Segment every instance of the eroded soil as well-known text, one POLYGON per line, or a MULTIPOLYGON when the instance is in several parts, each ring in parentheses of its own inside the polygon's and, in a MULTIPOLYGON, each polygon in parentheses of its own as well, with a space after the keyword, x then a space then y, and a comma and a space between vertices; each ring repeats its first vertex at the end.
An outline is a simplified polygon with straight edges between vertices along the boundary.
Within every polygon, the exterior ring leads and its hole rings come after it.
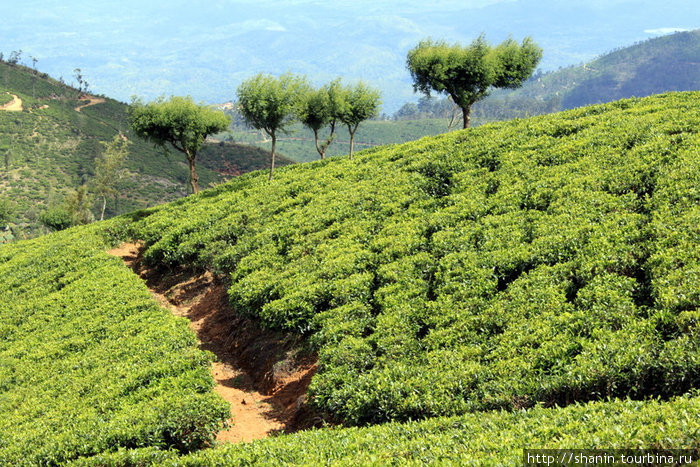
POLYGON ((217 435, 219 442, 244 442, 265 437, 275 432, 290 432, 310 427, 321 421, 314 417, 305 404, 305 393, 316 370, 316 357, 300 350, 300 343, 291 337, 261 329, 256 323, 234 312, 229 305, 225 286, 221 280, 208 272, 196 272, 181 270, 160 270, 147 268, 142 260, 140 245, 124 244, 108 252, 121 258, 144 280, 158 302, 175 314, 189 319, 191 328, 199 339, 201 348, 216 354, 217 360, 212 366, 212 374, 216 382, 215 391, 231 404, 230 427, 217 435))

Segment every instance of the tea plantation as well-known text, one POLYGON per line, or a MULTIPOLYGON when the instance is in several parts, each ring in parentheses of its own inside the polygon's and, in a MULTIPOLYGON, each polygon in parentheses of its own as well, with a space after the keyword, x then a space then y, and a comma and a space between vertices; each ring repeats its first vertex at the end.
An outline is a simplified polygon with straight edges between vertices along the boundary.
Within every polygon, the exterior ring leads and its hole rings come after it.
POLYGON ((0 299, 3 304, 0 323, 0 465, 55 465, 76 458, 122 447, 156 446, 184 451, 208 445, 213 439, 212 433, 229 416, 226 404, 211 392, 213 381, 209 373, 210 356, 199 350, 185 320, 176 318, 156 304, 142 281, 118 259, 104 253, 107 244, 95 233, 95 225, 0 247, 0 299))
POLYGON ((355 161, 339 158, 282 168, 272 183, 257 171, 188 198, 84 228, 0 249, 5 309, 1 314, 3 391, 0 395, 0 460, 29 458, 46 464, 75 460, 78 465, 125 465, 156 463, 186 465, 468 463, 490 465, 518 463, 523 448, 699 448, 700 415, 700 93, 676 93, 577 109, 560 114, 495 124, 359 153, 355 161), (320 357, 309 395, 313 408, 335 427, 179 455, 207 445, 207 433, 223 419, 221 403, 210 395, 205 356, 195 350, 184 325, 156 307, 131 272, 103 254, 105 237, 114 241, 130 239, 145 242, 145 260, 157 266, 207 268, 226 277, 232 307, 270 328, 304 336, 320 357))

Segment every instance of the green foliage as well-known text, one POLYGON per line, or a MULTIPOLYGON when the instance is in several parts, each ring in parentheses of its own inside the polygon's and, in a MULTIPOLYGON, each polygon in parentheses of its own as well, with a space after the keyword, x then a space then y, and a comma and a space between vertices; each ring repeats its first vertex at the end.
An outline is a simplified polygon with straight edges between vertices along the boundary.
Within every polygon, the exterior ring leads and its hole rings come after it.
POLYGON ((251 174, 207 193, 206 200, 187 200, 160 208, 129 227, 133 235, 146 243, 145 260, 162 265, 194 264, 228 274, 233 308, 261 320, 266 326, 307 335, 319 351, 320 367, 310 389, 315 407, 349 425, 463 414, 474 411, 550 406, 615 397, 672 397, 698 386, 700 362, 697 334, 698 232, 698 134, 700 115, 697 93, 685 93, 584 108, 554 116, 491 125, 365 152, 355 161, 335 159, 281 169, 275 183, 265 184, 260 174, 251 174))
POLYGON ((5 225, 12 220, 15 214, 16 210, 16 206, 8 199, 4 198, 0 198, 0 227, 5 225))
POLYGON ((417 46, 408 52, 407 65, 414 82, 414 89, 429 95, 431 91, 448 94, 463 111, 463 128, 469 127, 469 113, 472 105, 486 96, 492 88, 515 88, 520 86, 534 71, 542 56, 542 50, 528 37, 519 45, 511 38, 495 47, 490 46, 481 35, 469 45, 469 46, 449 45, 444 42, 435 42, 429 39, 421 41, 417 46))
POLYGON ((119 193, 116 188, 117 181, 124 176, 123 165, 128 155, 128 148, 129 142, 124 135, 120 134, 114 137, 110 143, 103 143, 104 149, 103 153, 96 158, 95 163, 95 176, 92 182, 94 193, 103 198, 100 220, 103 220, 108 196, 114 196, 119 193))
POLYGON ((107 247, 92 225, 1 247, 0 253, 0 295, 3 305, 0 317, 0 463, 4 465, 59 465, 76 458, 124 448, 150 446, 187 452, 211 444, 214 433, 228 416, 225 404, 211 392, 213 382, 209 372, 210 356, 197 349, 196 342, 185 321, 158 306, 139 278, 116 258, 108 257, 103 250, 107 247))
POLYGON ((41 213, 39 219, 44 226, 52 231, 58 231, 63 230, 73 225, 73 219, 71 214, 67 208, 61 205, 57 205, 55 206, 51 206, 41 213))
POLYGON ((300 122, 313 131, 315 145, 321 159, 325 159, 327 149, 334 139, 335 135, 335 126, 340 114, 340 110, 343 104, 343 90, 339 78, 318 89, 310 89, 303 97, 298 111, 300 122), (323 143, 319 143, 319 131, 326 126, 330 127, 328 136, 323 143))
POLYGON ((347 126, 350 136, 350 145, 349 158, 352 159, 354 148, 354 137, 359 125, 366 120, 375 117, 381 104, 379 91, 370 87, 363 82, 359 82, 354 85, 350 85, 341 89, 338 106, 336 111, 337 119, 347 126))
POLYGON ((277 77, 261 73, 241 83, 237 90, 238 109, 248 124, 252 127, 266 132, 272 139, 272 144, 270 152, 270 163, 269 180, 273 178, 277 132, 282 131, 298 117, 302 100, 308 92, 308 84, 306 79, 288 73, 277 77))
POLYGON ((300 103, 300 99, 308 87, 305 79, 288 73, 277 78, 273 76, 261 73, 241 83, 237 91, 239 110, 249 125, 254 128, 264 130, 271 136, 279 130, 283 129, 295 120, 300 103))
POLYGON ((622 401, 577 405, 555 410, 538 408, 510 413, 498 411, 487 414, 473 414, 450 418, 439 418, 421 422, 391 423, 367 428, 315 430, 242 444, 232 444, 178 458, 176 454, 150 450, 121 451, 82 460, 71 465, 77 466, 125 465, 193 466, 268 465, 341 465, 345 466, 370 465, 420 466, 425 465, 522 465, 523 448, 540 449, 650 449, 697 449, 697 441, 700 431, 697 414, 700 409, 700 397, 677 399, 667 403, 655 401, 644 402, 622 401))
POLYGON ((82 225, 90 223, 95 220, 94 216, 90 210, 93 203, 92 195, 89 193, 86 185, 83 185, 76 190, 68 195, 65 202, 66 209, 70 215, 71 219, 71 225, 82 225))
POLYGON ((0 316, 0 461, 88 465, 409 464, 437 463, 499 465, 519 462, 523 446, 542 448, 688 448, 698 439, 699 333, 700 223, 699 93, 681 93, 578 109, 558 115, 492 125, 363 152, 354 160, 338 158, 282 168, 272 183, 261 173, 246 174, 195 197, 28 242, 0 247, 1 298, 9 307, 0 316), (212 394, 206 356, 194 349, 193 338, 182 323, 156 307, 141 283, 115 259, 105 258, 97 232, 112 240, 130 237, 145 243, 144 260, 157 267, 202 267, 226 275, 232 308, 271 328, 303 335, 318 353, 319 365, 309 393, 311 403, 327 418, 348 425, 379 425, 313 431, 179 455, 207 444, 226 412, 212 394))
POLYGON ((129 112, 129 125, 137 135, 150 141, 161 147, 165 148, 167 144, 186 155, 190 169, 190 183, 193 193, 198 193, 199 187, 195 164, 197 153, 203 144, 206 137, 224 131, 230 123, 230 119, 224 114, 202 105, 195 104, 191 97, 172 96, 168 101, 162 98, 146 105, 138 100, 132 103, 129 112))
MULTIPOLYGON (((125 172, 115 187, 120 194, 107 200, 105 218, 180 198, 187 194, 188 169, 186 164, 179 163, 174 156, 162 157, 162 151, 138 137, 127 127, 127 105, 108 98, 102 103, 83 108, 78 113, 75 108, 87 102, 78 100, 80 92, 45 75, 21 66, 11 66, 5 62, 0 62, 0 96, 11 98, 6 92, 11 92, 22 99, 25 112, 0 112, 0 195, 13 201, 16 206, 15 224, 17 236, 22 239, 46 232, 39 220, 39 213, 83 184, 90 182, 95 174, 96 157, 103 152, 102 142, 108 142, 121 132, 130 141, 129 154, 124 166, 125 172)), ((265 167, 266 160, 260 159, 257 149, 235 144, 229 144, 217 150, 218 158, 198 163, 199 182, 202 187, 218 183, 233 175, 227 168, 233 165, 243 171, 255 170, 265 167)), ((208 148, 212 143, 205 143, 203 148, 208 148)), ((99 208, 93 211, 99 217, 99 208)))

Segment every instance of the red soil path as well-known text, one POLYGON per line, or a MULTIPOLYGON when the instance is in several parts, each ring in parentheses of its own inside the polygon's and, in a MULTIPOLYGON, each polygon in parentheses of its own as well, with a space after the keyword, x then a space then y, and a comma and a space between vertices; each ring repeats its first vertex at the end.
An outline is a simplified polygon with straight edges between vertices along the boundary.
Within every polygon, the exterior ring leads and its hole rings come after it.
POLYGON ((194 273, 190 271, 161 271, 149 269, 143 264, 139 245, 127 243, 107 252, 123 259, 125 263, 143 278, 157 301, 176 315, 190 319, 190 327, 199 339, 200 348, 213 352, 219 360, 212 364, 212 374, 216 382, 215 391, 231 404, 231 417, 228 428, 220 432, 217 437, 218 442, 244 442, 265 437, 275 432, 289 432, 312 426, 318 419, 312 417, 305 404, 305 393, 316 370, 315 355, 300 356, 294 350, 294 343, 283 336, 260 329, 255 323, 235 313, 229 306, 225 286, 210 273, 194 273))

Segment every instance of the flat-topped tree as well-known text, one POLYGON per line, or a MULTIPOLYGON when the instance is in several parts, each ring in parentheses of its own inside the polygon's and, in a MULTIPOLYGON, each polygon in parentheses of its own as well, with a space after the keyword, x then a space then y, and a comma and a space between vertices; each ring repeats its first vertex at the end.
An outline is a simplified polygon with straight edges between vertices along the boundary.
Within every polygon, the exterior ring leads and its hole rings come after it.
POLYGON ((473 104, 487 96, 492 88, 516 88, 521 86, 533 73, 542 56, 542 50, 528 36, 519 45, 514 39, 509 39, 494 47, 488 44, 482 35, 465 47, 458 44, 450 45, 444 42, 435 42, 429 39, 421 41, 417 46, 408 52, 407 65, 414 82, 414 90, 422 92, 429 96, 431 91, 448 94, 463 111, 463 129, 470 125, 470 111, 473 104))
POLYGON ((138 136, 153 142, 158 146, 165 148, 167 143, 177 150, 185 154, 189 165, 189 182, 193 193, 200 192, 195 164, 197 154, 207 136, 221 132, 227 129, 232 120, 222 112, 213 110, 203 105, 196 104, 191 97, 172 96, 167 100, 160 98, 151 103, 145 104, 138 100, 133 102, 129 110, 129 122, 132 129, 138 136))
POLYGON ((354 137, 360 123, 376 116, 381 105, 380 92, 362 82, 358 82, 357 84, 343 87, 339 97, 339 103, 337 111, 337 118, 347 126, 350 136, 350 145, 349 158, 352 159, 354 150, 354 137))
POLYGON ((238 109, 248 125, 254 128, 263 130, 271 137, 269 180, 273 179, 277 133, 296 120, 301 100, 309 93, 310 87, 306 79, 289 73, 276 77, 264 73, 260 73, 244 82, 237 88, 238 109))
POLYGON ((338 111, 342 90, 340 79, 336 79, 328 84, 318 89, 310 90, 304 97, 299 108, 299 118, 302 124, 311 129, 314 134, 316 149, 322 159, 325 159, 326 152, 329 146, 335 138, 335 130, 338 117, 338 111), (328 137, 322 142, 320 140, 320 131, 327 126, 329 127, 328 137))

